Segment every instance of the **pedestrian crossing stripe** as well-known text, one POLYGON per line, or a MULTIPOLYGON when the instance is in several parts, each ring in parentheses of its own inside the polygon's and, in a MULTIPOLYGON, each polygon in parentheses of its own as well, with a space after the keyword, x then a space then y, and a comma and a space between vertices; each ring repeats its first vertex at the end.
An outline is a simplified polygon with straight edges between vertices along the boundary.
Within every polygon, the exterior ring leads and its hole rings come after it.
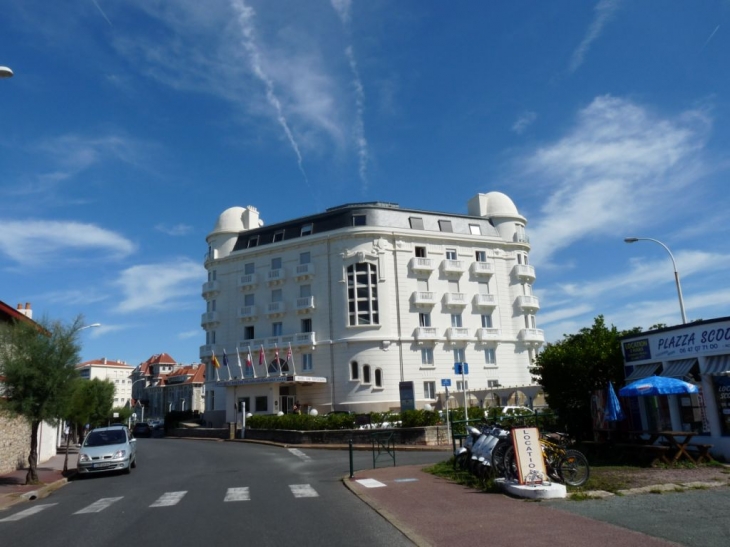
POLYGON ((6 522, 17 521, 32 515, 40 512, 52 506, 56 505, 56 503, 50 503, 52 504, 47 504, 35 506, 3 519, 0 519, 0 522, 6 522))
POLYGON ((150 508, 161 507, 173 506, 180 502, 180 501, 185 495, 188 491, 180 491, 176 492, 169 492, 164 494, 155 502, 149 506, 150 508))
POLYGON ((122 497, 114 497, 112 498, 102 498, 98 500, 92 504, 76 512, 75 514, 98 513, 105 509, 114 503, 122 499, 122 497))
POLYGON ((319 495, 309 484, 305 484, 303 485, 290 485, 289 487, 293 494, 295 498, 307 498, 318 497, 319 495))
POLYGON ((250 501, 250 495, 248 487, 241 487, 239 488, 229 488, 226 493, 224 500, 224 502, 246 501, 250 501))
POLYGON ((295 448, 289 448, 288 451, 294 455, 306 461, 311 459, 310 457, 300 450, 295 448))
POLYGON ((356 481, 356 482, 368 488, 373 488, 384 487, 387 486, 383 483, 374 479, 360 479, 356 481))

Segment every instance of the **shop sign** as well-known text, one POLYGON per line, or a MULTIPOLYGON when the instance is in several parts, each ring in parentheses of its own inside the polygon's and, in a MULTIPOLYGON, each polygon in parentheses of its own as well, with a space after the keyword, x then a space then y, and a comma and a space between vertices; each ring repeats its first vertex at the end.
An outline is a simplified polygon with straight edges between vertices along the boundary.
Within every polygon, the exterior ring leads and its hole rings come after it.
POLYGON ((546 480, 547 474, 544 457, 540 443, 540 437, 538 428, 512 428, 512 434, 513 446, 514 446, 518 471, 518 479, 520 484, 534 484, 541 483, 546 480))

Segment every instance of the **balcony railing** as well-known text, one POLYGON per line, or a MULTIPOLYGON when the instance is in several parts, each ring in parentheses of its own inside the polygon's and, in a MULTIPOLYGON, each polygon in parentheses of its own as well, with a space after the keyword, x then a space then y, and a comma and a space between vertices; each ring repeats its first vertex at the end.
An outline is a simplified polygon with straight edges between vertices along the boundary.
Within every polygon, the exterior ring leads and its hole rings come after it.
POLYGON ((435 293, 431 292, 415 291, 411 297, 412 304, 416 306, 434 306, 436 303, 435 293))
POLYGON ((199 355, 201 358, 206 357, 212 357, 213 353, 215 349, 215 345, 209 344, 205 345, 201 345, 199 351, 199 355))
POLYGON ((219 315, 217 311, 213 311, 209 312, 206 312, 201 315, 201 326, 205 326, 209 325, 218 324, 220 321, 219 315))
POLYGON ((447 329, 447 337, 449 341, 465 341, 470 339, 469 330, 468 328, 460 327, 451 327, 447 329))
MULTIPOLYGON (((263 345, 265 351, 270 351, 278 347, 280 350, 280 357, 285 358, 286 353, 281 355, 282 348, 288 348, 290 343, 292 347, 307 348, 313 348, 316 344, 316 339, 315 332, 306 332, 302 333, 298 333, 273 337, 254 339, 239 339, 239 348, 243 349, 250 346, 253 354, 254 351, 258 352, 263 345)), ((271 358, 267 355, 267 361, 271 358)))
POLYGON ((529 282, 533 282, 536 278, 534 266, 530 265, 520 264, 516 264, 513 271, 517 277, 524 280, 529 282))
POLYGON ((266 315, 271 316, 282 315, 286 312, 286 307, 284 302, 272 302, 267 304, 266 309, 266 315))
POLYGON ((435 270, 436 266, 435 261, 432 259, 421 257, 413 257, 410 261, 410 270, 414 272, 421 273, 429 273, 435 270))
POLYGON ((530 240, 528 235, 526 233, 522 232, 518 232, 514 234, 513 238, 513 242, 518 243, 520 243, 529 244, 530 240))
POLYGON ((452 307, 465 307, 467 304, 467 299, 465 293, 446 293, 443 298, 443 302, 445 306, 452 307))
POLYGON ((493 308, 497 306, 497 299, 496 295, 490 294, 475 294, 473 301, 474 306, 478 308, 483 309, 493 308))
POLYGON ((267 273, 267 282, 270 284, 274 284, 283 283, 286 278, 286 273, 284 269, 280 268, 281 269, 276 269, 272 270, 267 273))
POLYGON ((523 310, 527 312, 533 313, 540 309, 539 300, 536 296, 530 295, 522 295, 517 297, 517 302, 518 306, 523 310))
POLYGON ((530 344, 543 344, 545 340, 544 333, 543 329, 522 329, 519 334, 519 339, 524 342, 530 344))
POLYGON ((501 340, 501 330, 497 328, 481 328, 477 330, 477 339, 481 342, 493 342, 501 340))
POLYGON ((473 262, 471 265, 471 272, 473 276, 480 277, 489 277, 495 274, 495 266, 493 262, 473 262))
POLYGON ((449 260, 447 259, 442 261, 441 265, 441 269, 444 274, 460 275, 464 273, 466 269, 466 265, 464 261, 458 260, 449 260))
POLYGON ((220 292, 220 282, 216 280, 214 281, 209 281, 203 284, 202 290, 202 294, 203 298, 206 298, 214 295, 220 292))
POLYGON ((239 289, 244 290, 248 290, 254 288, 257 284, 257 277, 255 273, 250 274, 245 274, 240 276, 238 280, 238 285, 239 289))
POLYGON ((439 339, 438 332, 435 327, 418 327, 415 332, 415 339, 420 342, 425 341, 435 341, 439 339))
POLYGON ((313 277, 315 271, 314 264, 310 263, 305 264, 300 264, 295 267, 294 273, 297 280, 305 279, 313 277))
POLYGON ((242 320, 253 320, 257 318, 258 314, 257 308, 253 304, 248 306, 244 306, 239 309, 238 314, 238 318, 242 320))
POLYGON ((307 312, 315 308, 314 299, 313 295, 306 297, 301 297, 296 300, 295 308, 299 312, 307 312))

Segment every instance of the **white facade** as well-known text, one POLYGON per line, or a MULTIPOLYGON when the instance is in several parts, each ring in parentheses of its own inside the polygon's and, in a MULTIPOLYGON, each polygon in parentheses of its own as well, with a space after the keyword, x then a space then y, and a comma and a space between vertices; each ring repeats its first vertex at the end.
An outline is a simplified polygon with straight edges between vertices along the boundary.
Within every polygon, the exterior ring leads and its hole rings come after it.
POLYGON ((524 220, 508 196, 495 192, 475 196, 468 204, 468 215, 404 209, 389 203, 352 204, 330 209, 323 213, 264 227, 255 208, 233 207, 223 213, 208 238, 209 249, 205 263, 209 278, 202 288, 207 309, 200 319, 207 336, 199 357, 209 366, 206 375, 206 419, 214 423, 237 420, 236 405, 244 401, 248 412, 265 413, 288 412, 296 401, 305 410, 381 411, 401 408, 400 382, 413 382, 416 409, 427 403, 440 408, 445 396, 444 379, 451 379, 450 391, 462 405, 462 378, 454 374, 454 362, 468 362, 467 386, 471 404, 489 404, 497 393, 503 405, 509 400, 528 405, 541 393, 528 370, 545 335, 534 324, 539 301, 531 292, 536 273, 528 261, 529 245, 524 220), (269 365, 278 351, 283 373, 275 366, 258 366, 261 352, 269 365), (210 364, 214 354, 221 363, 225 349, 228 365, 216 369, 210 364), (250 354, 252 367, 245 366, 250 354))
POLYGON ((88 380, 97 379, 102 381, 106 380, 114 384, 115 387, 113 407, 122 407, 130 403, 132 395, 132 373, 135 368, 123 362, 111 361, 103 358, 86 362, 80 364, 76 367, 81 377, 88 380))

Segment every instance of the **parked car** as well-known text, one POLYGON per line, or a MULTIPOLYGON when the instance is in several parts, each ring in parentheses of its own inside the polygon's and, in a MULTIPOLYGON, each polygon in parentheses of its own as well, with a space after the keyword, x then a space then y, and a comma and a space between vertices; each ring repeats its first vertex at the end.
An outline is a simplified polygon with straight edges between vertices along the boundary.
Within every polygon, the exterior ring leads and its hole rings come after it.
POLYGON ((164 420, 154 419, 148 422, 151 428, 154 430, 164 429, 164 420))
POLYGON ((77 472, 82 476, 94 473, 113 471, 121 471, 126 474, 130 473, 132 468, 136 467, 136 440, 125 426, 114 426, 112 427, 98 428, 91 431, 86 437, 79 450, 77 465, 77 472))
POLYGON ((151 427, 149 423, 145 422, 137 422, 133 427, 132 431, 132 435, 136 437, 151 437, 153 428, 151 427))

